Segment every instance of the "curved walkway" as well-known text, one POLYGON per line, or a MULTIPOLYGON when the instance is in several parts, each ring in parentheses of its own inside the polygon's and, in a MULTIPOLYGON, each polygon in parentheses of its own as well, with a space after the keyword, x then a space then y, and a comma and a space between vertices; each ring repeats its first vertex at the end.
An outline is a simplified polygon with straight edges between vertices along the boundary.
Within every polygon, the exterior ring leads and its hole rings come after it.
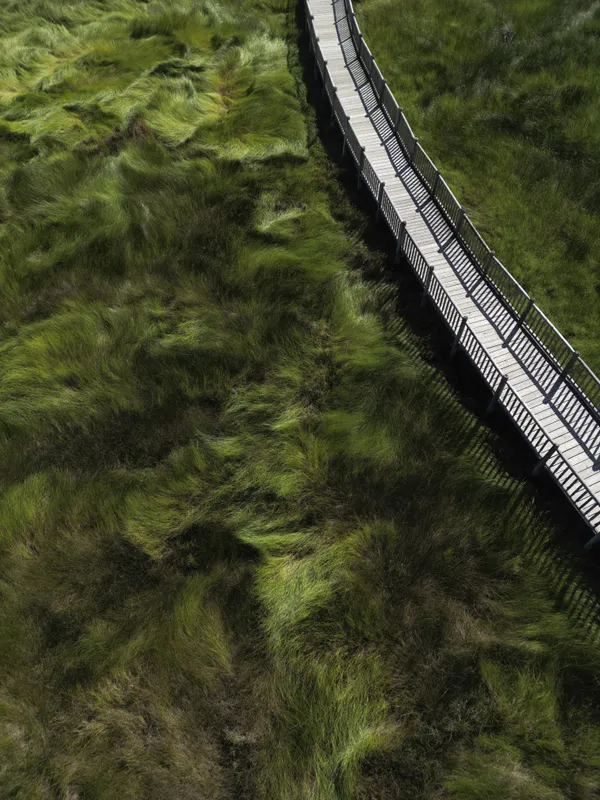
MULTIPOLYGON (((539 457, 537 471, 546 468, 595 534, 600 537, 600 428, 597 408, 568 372, 579 358, 502 266, 494 264, 504 284, 485 275, 494 256, 489 252, 430 160, 420 148, 366 46, 355 19, 350 0, 305 0, 311 46, 336 120, 344 135, 344 150, 349 152, 358 168, 359 182, 367 186, 398 242, 397 253, 406 257, 424 286, 424 293, 436 306, 454 335, 454 351, 460 345, 475 363, 493 393, 491 405, 503 406, 539 457), (564 356, 562 364, 539 332, 543 324, 564 356), (510 293, 516 285, 522 294, 510 293)), ((595 391, 598 380, 587 369, 585 376, 595 391)))

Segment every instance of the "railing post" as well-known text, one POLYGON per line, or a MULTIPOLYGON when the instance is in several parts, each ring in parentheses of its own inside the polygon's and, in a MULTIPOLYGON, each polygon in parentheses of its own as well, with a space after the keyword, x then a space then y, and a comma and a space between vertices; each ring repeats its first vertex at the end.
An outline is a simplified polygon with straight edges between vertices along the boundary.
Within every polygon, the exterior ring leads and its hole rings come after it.
POLYGON ((332 89, 333 94, 331 99, 332 109, 331 107, 331 112, 330 125, 334 125, 335 115, 335 97, 338 91, 336 86, 333 86, 332 89))
POLYGON ((375 218, 376 223, 379 221, 381 209, 382 198, 385 185, 385 182, 381 182, 378 193, 377 202, 376 220, 375 218))
POLYGON ((473 282, 472 287, 467 290, 466 296, 469 297, 473 295, 474 289, 478 286, 481 281, 485 279, 488 270, 493 260, 495 255, 495 251, 490 250, 487 258, 485 263, 481 269, 481 275, 473 282))
POLYGON ((432 196, 435 196, 436 191, 441 177, 441 173, 439 169, 437 169, 436 172, 436 176, 434 182, 433 187, 431 191, 432 196))
POLYGON ((461 208, 460 211, 458 219, 456 223, 456 231, 457 235, 460 235, 460 230, 465 217, 465 212, 463 208, 461 208))
POLYGON ((512 339, 514 335, 522 326, 527 316, 533 307, 535 303, 534 298, 530 297, 527 305, 525 309, 522 313, 517 321, 516 325, 511 330, 509 334, 504 341, 506 345, 512 339))
POLYGON ((324 59, 323 68, 323 78, 322 97, 324 98, 326 95, 326 83, 327 67, 328 61, 324 59))
POLYGON ((365 154, 365 146, 361 146, 361 150, 360 155, 358 167, 357 186, 357 191, 361 190, 360 189, 362 176, 362 171, 364 166, 365 154))
POLYGON ((486 413, 491 413, 495 407, 508 381, 508 375, 504 374, 489 403, 486 409, 486 413))
POLYGON ((402 114, 402 108, 398 106, 398 109, 394 123, 394 132, 397 136, 399 122, 402 114))
POLYGON ((490 250, 485 264, 482 271, 483 276, 485 277, 492 263, 495 256, 495 252, 494 250, 490 250))
POLYGON ((535 301, 533 297, 530 297, 526 308, 523 312, 519 320, 519 325, 522 325, 531 310, 535 304, 535 301))
POLYGON ((534 477, 538 476, 541 472, 543 468, 547 463, 550 458, 558 449, 558 445, 553 443, 552 442, 551 446, 544 456, 540 459, 533 470, 532 474, 534 477))
POLYGON ((421 302, 421 306, 424 307, 428 296, 431 282, 433 276, 434 268, 433 266, 429 265, 429 269, 425 279, 424 285, 424 289, 421 302))
POLYGON ((419 142, 419 141, 418 137, 415 137, 414 145, 410 156, 410 161, 408 163, 413 164, 416 154, 419 142))
POLYGON ((535 301, 533 297, 530 297, 527 305, 525 309, 522 313, 519 319, 518 324, 519 329, 524 322, 529 313, 535 304, 535 301))
POLYGON ((589 550, 593 549, 600 541, 600 533, 596 533, 595 535, 588 540, 584 546, 584 549, 589 550))
POLYGON ((406 229, 406 225, 405 221, 401 221, 400 227, 394 260, 394 263, 398 263, 400 259, 400 254, 403 246, 405 235, 406 229))
POLYGON ((468 320, 468 315, 464 315, 461 320, 461 322, 457 332, 454 338, 450 353, 450 358, 454 357, 457 351, 463 332, 468 320))
POLYGON ((372 75, 373 69, 375 62, 375 57, 372 53, 371 56, 371 63, 369 68, 368 73, 369 80, 372 80, 372 75))
POLYGON ((559 380, 564 380, 564 379, 568 373, 579 359, 580 355, 579 351, 574 350, 572 353, 570 358, 567 364, 563 369, 560 376, 559 380))
POLYGON ((316 44, 320 41, 319 37, 315 37, 315 45, 313 53, 314 57, 314 79, 317 80, 318 76, 317 50, 316 44))
POLYGON ((560 374, 550 390, 546 396, 546 400, 550 400, 558 388, 563 382, 568 373, 579 359, 580 355, 579 351, 574 350, 571 355, 569 360, 563 369, 562 369, 560 374))
POLYGON ((343 134, 342 157, 345 157, 346 153, 347 141, 347 128, 349 127, 350 121, 350 116, 346 116, 346 129, 343 130, 343 134))

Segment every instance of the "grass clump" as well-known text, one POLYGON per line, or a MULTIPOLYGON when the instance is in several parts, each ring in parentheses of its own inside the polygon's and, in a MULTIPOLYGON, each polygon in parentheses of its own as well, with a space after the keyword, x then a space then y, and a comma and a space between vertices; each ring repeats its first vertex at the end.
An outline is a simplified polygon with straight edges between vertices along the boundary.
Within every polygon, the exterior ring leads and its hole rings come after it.
POLYGON ((550 587, 516 555, 532 535, 550 536, 528 499, 515 506, 515 484, 496 467, 491 439, 453 399, 439 376, 422 362, 394 310, 394 290, 368 284, 349 265, 376 267, 378 259, 360 244, 357 219, 345 204, 318 142, 300 90, 293 15, 283 4, 111 1, 5 3, 0 89, 2 214, 0 239, 0 796, 19 800, 149 798, 364 798, 587 797, 598 787, 597 652, 554 606, 550 587))
POLYGON ((600 8, 589 0, 541 0, 537 2, 472 0, 398 2, 394 0, 362 0, 356 7, 366 37, 387 80, 430 156, 438 165, 491 248, 595 371, 600 372, 600 269, 598 265, 600 197, 600 145, 597 133, 600 95, 598 35, 600 28, 600 8))

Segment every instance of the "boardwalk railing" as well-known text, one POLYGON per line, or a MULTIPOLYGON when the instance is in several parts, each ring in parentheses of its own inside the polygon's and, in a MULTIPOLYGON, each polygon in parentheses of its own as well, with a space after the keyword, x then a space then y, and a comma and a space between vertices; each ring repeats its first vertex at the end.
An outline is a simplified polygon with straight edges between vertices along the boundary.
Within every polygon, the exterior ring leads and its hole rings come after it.
POLYGON ((350 30, 356 50, 370 79, 381 106, 385 111, 407 158, 459 239, 464 248, 487 282, 494 287, 496 295, 505 303, 507 309, 518 319, 526 312, 523 328, 533 342, 595 419, 600 423, 600 381, 569 343, 538 307, 529 295, 497 258, 477 231, 437 168, 422 147, 382 75, 361 32, 350 0, 344 0, 350 30))
MULTIPOLYGON (((459 345, 478 369, 492 393, 489 409, 499 405, 509 414, 537 456, 536 475, 545 467, 564 493, 595 533, 600 530, 600 505, 591 491, 574 470, 496 366, 438 279, 401 220, 383 184, 379 180, 340 102, 316 34, 309 0, 305 0, 307 25, 316 68, 322 79, 324 90, 331 104, 333 118, 342 131, 344 151, 350 154, 357 168, 359 182, 367 186, 377 203, 377 211, 386 221, 397 243, 396 255, 407 260, 423 287, 424 297, 432 301, 453 336, 452 354, 459 345)), ((427 187, 474 262, 517 320, 527 311, 527 330, 532 340, 556 367, 561 379, 568 383, 599 421, 600 382, 553 325, 533 303, 529 296, 495 257, 477 232, 437 169, 420 145, 385 81, 361 33, 349 0, 344 0, 356 50, 409 160, 427 187)))

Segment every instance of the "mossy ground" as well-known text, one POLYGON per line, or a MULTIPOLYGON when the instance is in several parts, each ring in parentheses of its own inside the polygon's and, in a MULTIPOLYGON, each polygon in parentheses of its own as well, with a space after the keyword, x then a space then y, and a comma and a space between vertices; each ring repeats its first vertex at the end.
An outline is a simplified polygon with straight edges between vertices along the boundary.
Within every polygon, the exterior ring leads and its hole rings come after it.
POLYGON ((552 535, 527 494, 496 466, 488 433, 456 403, 438 373, 421 361, 396 312, 393 288, 364 282, 361 271, 381 262, 361 244, 356 216, 344 202, 300 89, 294 8, 278 2, 39 2, 4 2, 0 79, 1 140, 0 317, 0 796, 22 800, 145 798, 259 798, 266 800, 369 798, 591 798, 599 791, 598 653, 556 606, 550 585, 519 555, 533 535, 544 541, 552 535))
POLYGON ((422 143, 489 244, 596 373, 600 373, 600 136, 600 6, 592 0, 361 0, 355 6, 367 40, 385 76, 422 143))

